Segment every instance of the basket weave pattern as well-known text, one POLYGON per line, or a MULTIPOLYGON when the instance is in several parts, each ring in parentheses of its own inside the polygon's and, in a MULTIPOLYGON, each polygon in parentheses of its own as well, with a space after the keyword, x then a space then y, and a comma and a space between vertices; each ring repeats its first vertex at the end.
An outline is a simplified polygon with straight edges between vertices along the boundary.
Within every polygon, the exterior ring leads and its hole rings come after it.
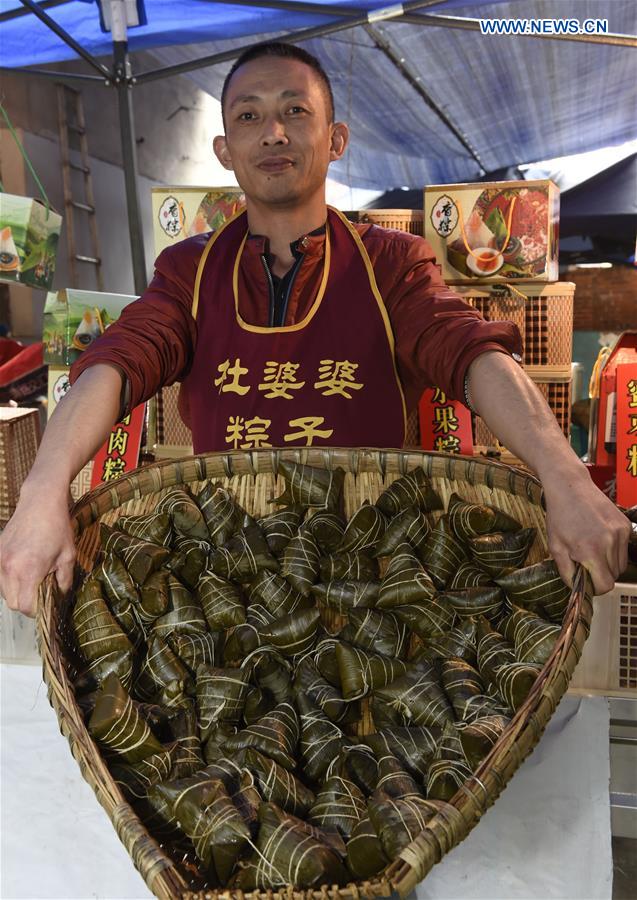
POLYGON ((517 290, 524 295, 525 300, 516 293, 509 293, 500 286, 495 286, 491 291, 477 288, 456 288, 464 300, 478 310, 487 321, 512 321, 518 326, 523 342, 523 361, 525 366, 557 366, 569 370, 572 360, 572 341, 574 285, 570 283, 557 283, 547 286, 526 284, 515 285, 517 290))
POLYGON ((14 513, 19 497, 20 489, 35 459, 39 441, 39 413, 37 409, 22 409, 8 408, 0 410, 0 527, 4 526, 14 513))
POLYGON ((190 429, 182 420, 178 410, 178 401, 180 386, 179 382, 162 389, 157 396, 157 444, 192 446, 192 433, 190 429))
POLYGON ((359 223, 370 223, 388 229, 404 231, 416 235, 423 236, 423 211, 406 209, 366 209, 357 211, 348 211, 344 214, 352 221, 359 223))
MULTIPOLYGON (((566 381, 537 381, 533 379, 536 386, 548 404, 556 419, 565 437, 570 440, 571 414, 571 383, 570 379, 566 381)), ((497 447, 499 442, 497 438, 480 417, 474 415, 474 442, 477 447, 497 447)))
MULTIPOLYGON (((60 596, 52 576, 42 586, 37 621, 39 646, 50 700, 85 779, 89 782, 150 889, 160 898, 250 898, 260 900, 349 898, 389 896, 393 890, 407 895, 441 857, 468 834, 539 739, 566 688, 589 630, 592 607, 584 588, 584 572, 579 569, 557 645, 524 704, 477 771, 424 830, 381 875, 368 881, 301 891, 291 888, 243 894, 226 891, 191 892, 186 874, 152 838, 123 797, 85 727, 71 687, 73 649, 69 625, 71 601, 60 596)), ((311 448, 307 450, 272 450, 209 455, 160 463, 140 470, 96 490, 77 503, 72 512, 81 570, 91 570, 99 547, 99 521, 112 522, 121 514, 140 514, 153 508, 162 491, 176 484, 197 486, 207 479, 215 479, 233 492, 238 502, 252 515, 266 512, 268 500, 278 495, 283 480, 276 474, 281 458, 332 469, 340 465, 346 470, 344 498, 347 517, 366 499, 374 500, 394 479, 421 464, 446 503, 454 490, 470 501, 494 503, 524 524, 536 526, 539 534, 529 556, 528 564, 546 557, 546 538, 539 483, 533 477, 502 464, 434 453, 311 448)))

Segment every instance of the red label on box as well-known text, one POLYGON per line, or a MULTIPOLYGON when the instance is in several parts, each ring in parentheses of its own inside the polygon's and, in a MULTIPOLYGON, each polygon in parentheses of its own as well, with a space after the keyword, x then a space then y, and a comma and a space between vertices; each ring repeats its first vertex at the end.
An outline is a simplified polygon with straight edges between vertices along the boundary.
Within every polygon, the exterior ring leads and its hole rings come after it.
POLYGON ((617 428, 617 404, 616 371, 618 366, 637 362, 637 332, 626 332, 618 340, 602 369, 599 381, 599 394, 597 439, 595 451, 595 464, 616 466, 617 456, 616 436, 617 428))
POLYGON ((421 445, 423 449, 441 451, 451 453, 472 455, 473 449, 471 413, 466 406, 458 401, 447 399, 445 392, 438 388, 425 389, 419 404, 419 417, 421 445))
POLYGON ((135 469, 138 465, 145 411, 145 404, 140 404, 129 415, 115 425, 105 443, 98 451, 94 459, 93 471, 91 481, 91 489, 104 483, 115 479, 135 469))
POLYGON ((630 507, 637 504, 637 363, 619 364, 616 369, 617 409, 616 429, 617 449, 617 502, 619 506, 630 507))

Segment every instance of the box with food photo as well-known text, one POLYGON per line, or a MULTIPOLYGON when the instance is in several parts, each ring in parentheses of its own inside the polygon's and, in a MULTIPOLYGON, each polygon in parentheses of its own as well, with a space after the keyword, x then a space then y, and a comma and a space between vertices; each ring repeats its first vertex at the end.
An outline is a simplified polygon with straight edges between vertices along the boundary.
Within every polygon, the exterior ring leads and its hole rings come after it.
POLYGON ((158 186, 152 188, 153 227, 156 256, 166 248, 176 242, 195 235, 216 230, 244 204, 244 196, 239 187, 230 187, 158 186))
POLYGON ((551 282, 558 279, 559 189, 551 180, 537 181, 490 182, 427 186, 424 192, 424 235, 432 245, 446 281, 453 284, 472 282, 540 281, 551 282))
POLYGON ((50 289, 55 272, 57 250, 63 219, 49 206, 35 199, 0 192, 0 281, 22 284, 37 288, 50 289))

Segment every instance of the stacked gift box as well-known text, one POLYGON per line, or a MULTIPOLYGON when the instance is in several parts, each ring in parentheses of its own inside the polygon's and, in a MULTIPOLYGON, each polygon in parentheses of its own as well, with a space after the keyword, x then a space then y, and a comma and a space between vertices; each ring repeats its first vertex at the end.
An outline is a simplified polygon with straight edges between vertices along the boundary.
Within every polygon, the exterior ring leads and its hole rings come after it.
MULTIPOLYGON (((559 188, 549 180, 427 186, 424 192, 424 235, 432 245, 446 282, 454 287, 466 301, 479 310, 487 320, 511 320, 519 327, 523 343, 522 364, 551 407, 566 437, 570 436, 572 339, 574 285, 558 281, 559 188)), ((477 452, 500 451, 505 458, 510 456, 479 417, 473 417, 473 439, 477 452)))
MULTIPOLYGON (((43 328, 44 360, 48 367, 48 400, 47 409, 49 418, 70 387, 69 376, 70 367, 81 355, 120 315, 125 306, 136 298, 131 295, 122 295, 68 288, 47 294, 44 311, 43 328)), ((88 491, 92 485, 94 464, 92 459, 81 470, 71 484, 71 494, 75 500, 88 491)))
MULTIPOLYGON (((427 186, 424 191, 424 212, 408 210, 365 210, 347 214, 352 221, 369 222, 422 235, 431 243, 445 280, 489 321, 508 320, 518 325, 523 341, 522 365, 547 400, 565 435, 570 437, 572 339, 574 284, 558 282, 559 190, 553 182, 546 180, 427 186)), ((513 458, 478 416, 469 419, 464 405, 447 399, 441 391, 426 391, 420 409, 408 418, 407 445, 469 453, 472 443, 476 452, 498 452, 506 461, 513 458)))

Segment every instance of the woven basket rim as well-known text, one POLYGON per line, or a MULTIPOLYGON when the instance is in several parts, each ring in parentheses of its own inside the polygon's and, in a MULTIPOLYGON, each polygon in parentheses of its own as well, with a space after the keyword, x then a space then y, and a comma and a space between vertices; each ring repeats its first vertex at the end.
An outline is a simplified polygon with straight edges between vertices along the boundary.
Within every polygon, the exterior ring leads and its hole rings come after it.
MULTIPOLYGON (((371 448, 325 447, 301 448, 277 447, 247 451, 236 451, 195 454, 177 459, 166 459, 155 462, 151 466, 138 467, 115 481, 109 482, 95 488, 77 500, 70 509, 71 519, 77 519, 79 514, 96 500, 110 493, 150 469, 160 472, 194 461, 221 460, 228 477, 233 474, 256 474, 260 471, 276 471, 281 460, 318 465, 320 461, 331 462, 335 455, 346 454, 349 462, 360 459, 364 462, 374 461, 375 465, 368 470, 378 471, 384 476, 387 470, 387 458, 400 460, 396 470, 401 476, 408 471, 413 459, 413 465, 421 464, 416 461, 426 457, 444 464, 446 469, 452 470, 457 465, 467 464, 471 468, 495 471, 507 476, 512 485, 519 477, 538 490, 539 502, 543 505, 543 490, 539 478, 530 471, 495 459, 479 456, 452 455, 443 452, 415 449, 385 448, 379 449, 371 448), (233 460, 243 460, 247 466, 247 471, 243 473, 234 472, 233 460), (270 460, 273 468, 260 468, 259 460, 270 460), (312 463, 307 461, 319 456, 320 460, 312 463)), ((350 470, 355 474, 362 470, 357 465, 350 470)), ((121 501, 122 503, 132 498, 132 494, 121 501)), ((168 482, 158 488, 170 486, 168 482)), ((530 500, 532 495, 527 491, 527 496, 530 500)))
MULTIPOLYGON (((405 897, 445 853, 463 839, 489 805, 493 803, 523 759, 533 749, 566 688, 588 633, 593 606, 585 589, 585 571, 578 567, 563 627, 553 653, 539 675, 525 703, 473 776, 462 786, 451 801, 382 873, 370 880, 312 890, 283 889, 251 892, 205 891, 205 898, 268 900, 349 898, 389 896, 393 889, 405 897), (522 741, 522 753, 516 741, 522 741)), ((462 470, 469 482, 504 488, 538 506, 544 501, 540 482, 533 474, 494 460, 424 451, 354 448, 275 449, 206 454, 155 463, 91 491, 74 504, 70 512, 77 535, 107 511, 129 501, 177 484, 225 476, 207 474, 210 467, 220 466, 226 476, 275 471, 283 458, 315 465, 354 463, 350 471, 394 472, 399 475, 420 464, 436 471, 436 476, 454 480, 462 470), (152 489, 139 491, 138 481, 147 482, 152 489)), ((42 583, 36 621, 38 642, 49 698, 83 775, 93 789, 150 889, 160 898, 204 898, 204 894, 191 891, 172 862, 156 844, 121 793, 87 731, 65 669, 57 638, 56 615, 61 600, 52 574, 42 583)))

